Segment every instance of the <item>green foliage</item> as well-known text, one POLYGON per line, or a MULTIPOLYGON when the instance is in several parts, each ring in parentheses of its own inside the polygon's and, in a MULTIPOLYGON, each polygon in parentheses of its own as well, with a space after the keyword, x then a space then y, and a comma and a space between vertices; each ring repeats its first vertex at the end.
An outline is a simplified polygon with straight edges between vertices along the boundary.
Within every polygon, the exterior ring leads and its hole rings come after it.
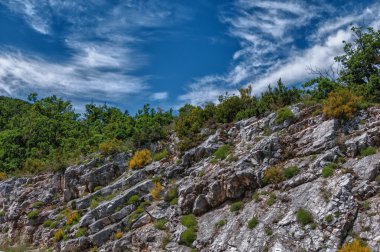
POLYGON ((273 166, 265 170, 263 180, 264 184, 277 184, 283 181, 284 179, 283 169, 281 167, 273 166))
POLYGON ((380 175, 378 175, 375 180, 380 186, 380 175))
POLYGON ((376 154, 377 150, 375 147, 370 146, 366 148, 361 150, 360 154, 362 155, 360 156, 367 156, 371 155, 376 154))
POLYGON ((58 229, 54 234, 53 240, 56 242, 57 242, 61 241, 64 237, 65 236, 64 231, 63 229, 58 229))
POLYGON ((166 129, 173 121, 172 111, 164 112, 160 110, 155 110, 146 105, 134 117, 122 112, 118 109, 105 105, 97 106, 93 104, 86 105, 86 111, 81 118, 74 110, 72 104, 54 96, 38 99, 35 93, 30 98, 31 103, 9 98, 0 97, 0 172, 15 173, 37 173, 47 169, 61 170, 74 162, 79 156, 88 154, 98 150, 107 155, 124 150, 126 141, 132 144, 130 148, 138 148, 142 143, 146 144, 165 138, 168 134, 166 129))
POLYGON ((95 198, 95 197, 91 199, 90 204, 90 208, 93 209, 95 208, 100 204, 97 198, 95 198))
POLYGON ((256 202, 262 201, 261 200, 260 196, 258 192, 255 192, 252 196, 252 200, 254 200, 256 202))
POLYGON ((223 219, 224 220, 219 220, 219 221, 215 223, 215 228, 220 228, 225 225, 227 221, 223 219))
POLYGON ((271 227, 267 226, 264 228, 264 231, 267 236, 271 236, 273 233, 273 231, 271 227))
POLYGON ((268 206, 272 206, 276 202, 277 198, 276 194, 273 192, 272 191, 269 195, 269 198, 266 202, 266 203, 268 206))
POLYGON ((131 204, 136 205, 140 202, 140 196, 138 195, 134 195, 130 197, 127 202, 128 205, 133 205, 131 204))
POLYGON ((192 228, 188 228, 183 232, 181 233, 180 238, 181 243, 186 245, 187 246, 191 247, 193 242, 196 240, 197 236, 197 231, 192 228))
POLYGON ((31 210, 33 211, 29 212, 27 216, 29 220, 30 219, 31 220, 32 219, 36 219, 39 215, 39 211, 37 210, 31 210))
POLYGON ((197 226, 197 222, 196 217, 192 214, 187 214, 189 215, 185 215, 181 217, 180 221, 182 225, 188 228, 196 228, 197 226))
POLYGON ((345 54, 340 56, 335 57, 335 60, 340 63, 343 67, 340 73, 340 78, 343 82, 348 83, 354 83, 360 85, 368 83, 371 77, 379 74, 378 70, 380 65, 379 59, 380 41, 380 30, 376 31, 372 28, 370 28, 366 31, 360 27, 351 27, 355 38, 353 42, 348 42, 344 41, 344 50, 345 54))
POLYGON ((159 219, 157 220, 156 220, 154 225, 155 227, 156 228, 160 230, 164 230, 166 229, 165 225, 168 221, 165 219, 159 219))
POLYGON ((87 228, 83 227, 81 228, 79 228, 76 233, 75 236, 77 238, 79 238, 87 235, 88 231, 87 228))
POLYGON ((282 123, 287 120, 293 119, 294 118, 294 114, 293 113, 289 108, 290 107, 286 107, 279 109, 277 112, 274 122, 278 125, 282 123))
POLYGON ((218 150, 215 151, 213 155, 216 159, 221 160, 223 160, 230 154, 231 150, 231 146, 229 145, 224 145, 220 147, 219 146, 218 150))
POLYGON ((164 150, 158 153, 155 153, 153 156, 153 160, 155 161, 159 161, 167 157, 169 153, 167 149, 164 149, 164 150))
POLYGON ((329 223, 333 221, 334 218, 333 215, 330 214, 325 217, 325 221, 329 223))
POLYGON ((38 202, 33 203, 32 207, 35 208, 42 208, 40 207, 44 206, 45 203, 41 201, 36 201, 38 202))
POLYGON ((237 201, 237 202, 232 203, 230 207, 230 211, 232 212, 236 212, 242 209, 244 205, 245 204, 241 201, 237 201))
POLYGON ((165 193, 164 198, 164 200, 167 202, 171 202, 175 199, 178 198, 178 191, 176 187, 172 187, 165 193))
POLYGON ((308 224, 310 224, 314 222, 313 215, 308 211, 302 208, 301 208, 297 210, 296 217, 297 221, 300 225, 304 226, 308 224))
POLYGON ((253 229, 259 224, 259 220, 255 217, 252 217, 249 221, 247 225, 249 229, 253 229))
POLYGON ((329 165, 322 168, 322 176, 323 178, 327 178, 333 175, 334 173, 334 168, 333 166, 329 164, 329 165))
POLYGON ((285 168, 283 172, 285 178, 288 179, 289 179, 295 176, 296 175, 300 172, 299 168, 296 166, 290 166, 292 167, 285 168))
POLYGON ((104 155, 112 155, 116 153, 121 152, 123 147, 123 142, 120 140, 116 139, 112 139, 112 140, 105 141, 99 144, 99 148, 100 152, 104 155))

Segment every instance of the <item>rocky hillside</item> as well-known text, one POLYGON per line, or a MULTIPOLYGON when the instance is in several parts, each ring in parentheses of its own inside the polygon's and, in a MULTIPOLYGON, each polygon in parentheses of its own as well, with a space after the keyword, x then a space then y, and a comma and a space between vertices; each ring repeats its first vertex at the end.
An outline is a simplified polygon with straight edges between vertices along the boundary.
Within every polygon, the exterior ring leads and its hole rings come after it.
POLYGON ((219 129, 200 145, 188 151, 181 158, 174 152, 176 140, 166 144, 171 154, 140 169, 129 170, 126 164, 131 155, 123 153, 108 157, 93 157, 76 166, 68 167, 64 172, 49 173, 33 177, 13 178, 0 183, 0 247, 26 244, 30 247, 56 251, 279 251, 335 251, 346 242, 358 239, 365 241, 372 251, 380 251, 380 154, 376 151, 380 144, 380 107, 373 107, 361 112, 352 120, 343 124, 336 119, 328 120, 317 113, 320 107, 303 108, 299 105, 290 107, 296 118, 275 125, 275 112, 262 119, 252 118, 227 125, 219 129))

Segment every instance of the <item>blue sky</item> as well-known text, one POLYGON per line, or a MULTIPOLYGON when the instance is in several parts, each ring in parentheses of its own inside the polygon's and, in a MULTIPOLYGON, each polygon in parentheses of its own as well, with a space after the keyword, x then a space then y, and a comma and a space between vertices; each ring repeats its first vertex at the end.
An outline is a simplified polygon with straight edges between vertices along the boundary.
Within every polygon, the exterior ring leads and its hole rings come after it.
POLYGON ((240 87, 251 84, 255 93, 259 94, 269 84, 273 84, 281 77, 286 85, 297 85, 312 77, 308 68, 328 68, 334 63, 333 57, 341 53, 343 40, 351 41, 350 24, 358 24, 380 28, 380 6, 377 1, 269 1, 247 0, 126 0, 122 1, 112 0, 0 0, 0 95, 24 98, 31 92, 36 92, 43 96, 55 94, 72 101, 80 112, 84 105, 91 102, 109 104, 134 112, 146 102, 155 107, 176 108, 186 103, 201 105, 209 101, 216 101, 218 96, 226 92, 233 93, 240 87))

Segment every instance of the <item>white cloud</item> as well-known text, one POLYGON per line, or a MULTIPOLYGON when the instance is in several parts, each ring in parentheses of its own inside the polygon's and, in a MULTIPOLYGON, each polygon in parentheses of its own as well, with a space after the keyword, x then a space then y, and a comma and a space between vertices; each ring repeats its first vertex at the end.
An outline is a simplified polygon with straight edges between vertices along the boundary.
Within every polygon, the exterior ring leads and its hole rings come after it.
POLYGON ((288 61, 280 66, 272 68, 268 71, 269 73, 255 81, 252 88, 257 92, 262 91, 270 84, 277 82, 277 80, 281 78, 286 84, 293 84, 302 82, 311 77, 308 67, 324 69, 327 69, 334 64, 334 57, 342 53, 342 40, 350 41, 351 37, 351 32, 348 30, 339 30, 337 33, 328 37, 324 44, 319 45, 315 45, 308 49, 295 55, 289 56, 288 61))
POLYGON ((25 92, 30 92, 36 90, 48 93, 57 93, 62 94, 67 97, 71 97, 75 100, 85 99, 89 100, 93 99, 99 101, 103 101, 107 99, 121 99, 126 95, 139 93, 146 89, 147 85, 143 79, 111 72, 100 72, 94 67, 92 68, 84 64, 79 64, 75 61, 64 64, 57 64, 48 62, 40 58, 14 53, 6 52, 8 53, 0 53, 0 93, 4 95, 13 95, 25 92))
POLYGON ((139 94, 142 100, 150 97, 156 100, 162 100, 167 98, 168 94, 164 92, 152 94, 151 88, 148 83, 151 76, 136 76, 131 73, 148 63, 147 56, 135 49, 135 45, 144 42, 144 38, 136 36, 134 30, 144 27, 156 28, 168 25, 179 20, 188 18, 186 11, 180 5, 158 0, 145 1, 139 0, 123 1, 116 4, 101 0, 82 1, 70 0, 65 1, 57 0, 3 0, 0 4, 6 6, 13 14, 23 18, 28 25, 37 32, 55 38, 53 25, 56 20, 64 23, 65 38, 63 42, 70 51, 70 56, 61 63, 53 62, 47 58, 37 57, 30 52, 22 51, 15 48, 0 48, 0 94, 25 97, 25 93, 36 91, 44 95, 56 94, 65 96, 77 104, 81 104, 84 100, 126 102, 126 95, 139 94))
POLYGON ((158 92, 156 93, 155 93, 151 96, 151 100, 156 101, 163 100, 167 99, 169 95, 168 92, 158 92))
POLYGON ((239 40, 241 48, 233 54, 232 65, 229 71, 224 74, 207 76, 197 79, 188 87, 187 92, 179 97, 179 101, 187 101, 193 104, 200 104, 210 101, 215 101, 218 96, 226 91, 251 83, 254 91, 257 94, 263 91, 269 84, 274 85, 280 77, 287 85, 299 84, 312 77, 309 69, 329 69, 334 63, 334 57, 342 53, 343 40, 349 41, 351 37, 350 24, 364 22, 379 29, 380 7, 375 4, 363 9, 354 10, 349 13, 337 9, 324 1, 317 4, 307 1, 263 1, 235 0, 235 10, 221 11, 221 21, 229 25, 229 34, 239 40), (306 48, 299 48, 293 44, 297 39, 304 40, 306 48), (317 23, 313 23, 316 19, 320 19, 317 23), (302 38, 301 34, 305 34, 302 38))

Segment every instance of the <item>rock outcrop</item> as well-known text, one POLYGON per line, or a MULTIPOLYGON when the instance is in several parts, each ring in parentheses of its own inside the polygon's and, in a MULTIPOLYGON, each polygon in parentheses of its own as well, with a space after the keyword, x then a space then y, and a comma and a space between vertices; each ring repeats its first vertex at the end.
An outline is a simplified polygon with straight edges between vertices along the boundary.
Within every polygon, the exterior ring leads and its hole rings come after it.
POLYGON ((109 157, 92 157, 81 164, 69 167, 63 172, 48 173, 32 177, 13 178, 0 183, 0 247, 25 244, 31 248, 44 248, 56 251, 174 251, 271 251, 336 251, 343 243, 360 237, 374 251, 380 251, 380 153, 376 151, 380 144, 380 107, 373 107, 363 111, 351 121, 343 123, 337 120, 328 120, 321 115, 311 116, 310 108, 302 109, 301 104, 290 107, 296 117, 279 125, 274 124, 275 113, 263 118, 250 118, 218 130, 207 138, 205 142, 183 154, 178 162, 178 153, 172 153, 176 158, 157 161, 141 169, 131 171, 127 167, 128 155, 122 153, 109 157), (196 238, 190 246, 180 236, 187 228, 181 224, 181 216, 193 213, 197 221, 196 238), (217 159, 212 155, 217 149, 226 144, 233 146, 226 159, 217 159), (280 179, 270 183, 265 177, 273 167, 284 173, 280 179), (151 191, 158 183, 162 186, 161 198, 152 197, 151 191), (297 215, 301 209, 309 214, 307 223, 301 221, 297 215), (372 152, 362 152, 372 146, 372 152), (292 170, 292 174, 285 173, 292 170))

